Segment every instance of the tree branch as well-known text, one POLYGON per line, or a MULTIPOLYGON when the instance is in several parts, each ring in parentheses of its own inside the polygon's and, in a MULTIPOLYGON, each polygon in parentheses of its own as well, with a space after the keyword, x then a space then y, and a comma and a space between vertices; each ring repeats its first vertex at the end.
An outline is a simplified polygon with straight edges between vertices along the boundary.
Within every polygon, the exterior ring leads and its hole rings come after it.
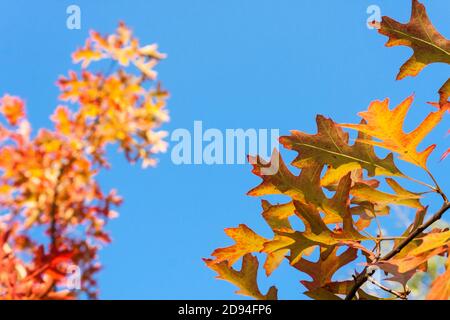
POLYGON ((58 208, 58 204, 57 204, 59 192, 58 191, 59 186, 61 182, 62 178, 66 171, 71 165, 73 163, 74 159, 73 158, 68 161, 68 163, 63 165, 60 169, 55 184, 53 196, 51 208, 49 214, 51 220, 50 225, 50 232, 51 248, 52 250, 56 249, 56 233, 57 221, 56 216, 58 208))
MULTIPOLYGON (((406 246, 426 229, 430 226, 435 222, 441 219, 443 215, 450 207, 450 202, 445 201, 442 207, 428 220, 412 232, 402 241, 388 253, 377 261, 385 261, 390 259, 396 255, 406 246)), ((375 269, 371 270, 366 266, 361 273, 354 277, 355 281, 354 285, 346 296, 345 300, 352 300, 355 296, 360 287, 365 284, 368 279, 375 273, 375 269)))

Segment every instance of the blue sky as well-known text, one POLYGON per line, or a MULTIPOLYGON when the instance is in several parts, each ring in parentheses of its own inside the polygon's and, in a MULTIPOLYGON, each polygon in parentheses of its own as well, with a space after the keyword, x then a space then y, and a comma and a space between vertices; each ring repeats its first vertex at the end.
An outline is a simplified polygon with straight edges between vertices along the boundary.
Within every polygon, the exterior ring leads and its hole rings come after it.
MULTIPOLYGON (((114 31, 118 21, 123 20, 132 28, 143 43, 159 43, 161 51, 168 53, 168 58, 158 68, 163 85, 172 92, 169 106, 172 121, 164 129, 192 128, 195 120, 202 120, 204 128, 233 128, 280 129, 281 134, 287 134, 290 128, 315 133, 315 114, 321 113, 339 122, 354 122, 358 120, 356 113, 366 109, 370 101, 389 97, 394 105, 413 93, 417 96, 406 129, 412 129, 432 108, 424 103, 437 99, 436 91, 448 77, 449 65, 436 64, 428 67, 417 77, 395 82, 395 76, 400 66, 412 53, 408 48, 387 48, 383 46, 386 39, 366 27, 367 7, 375 3, 381 8, 381 12, 403 22, 408 20, 410 13, 410 1, 365 1, 231 0, 99 1, 33 1, 18 0, 0 2, 2 39, 0 46, 0 93, 6 92, 24 97, 34 128, 50 125, 49 117, 57 103, 58 90, 54 84, 58 76, 78 67, 71 64, 70 53, 83 42, 91 28, 105 33, 114 31), (66 29, 66 7, 71 4, 79 5, 82 13, 82 30, 66 29)), ((206 268, 201 260, 215 248, 230 243, 222 229, 244 223, 263 234, 270 234, 260 215, 260 201, 244 194, 259 183, 259 179, 251 174, 249 165, 195 166, 176 166, 171 162, 170 153, 160 156, 158 168, 142 171, 139 166, 129 166, 121 155, 113 154, 113 168, 99 177, 105 188, 116 187, 126 201, 120 209, 120 218, 108 225, 114 242, 102 251, 101 258, 104 268, 99 277, 102 298, 109 299, 224 299, 235 298, 233 285, 214 279, 214 273, 206 268)), ((270 279, 261 278, 263 291, 274 283, 279 286, 279 297, 289 299, 302 298, 303 287, 297 282, 305 277, 289 269, 285 263, 270 279)), ((450 138, 444 138, 449 122, 447 118, 423 144, 440 141, 439 149, 429 160, 431 170, 439 176, 444 189, 449 190, 448 163, 438 163, 439 156, 449 145, 450 138)), ((435 26, 448 38, 450 34, 448 19, 450 4, 447 0, 423 1, 435 26)), ((427 179, 413 168, 404 166, 415 177, 427 179)), ((282 151, 289 160, 293 153, 282 151)), ((395 228, 395 222, 388 222, 388 228, 395 228)))

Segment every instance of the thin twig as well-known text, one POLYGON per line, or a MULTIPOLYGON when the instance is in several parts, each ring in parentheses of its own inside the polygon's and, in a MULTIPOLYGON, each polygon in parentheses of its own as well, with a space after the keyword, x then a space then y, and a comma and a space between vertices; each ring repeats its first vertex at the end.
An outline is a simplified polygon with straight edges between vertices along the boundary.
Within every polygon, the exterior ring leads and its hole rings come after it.
POLYGON ((407 296, 408 296, 410 292, 408 291, 402 292, 398 292, 387 287, 376 281, 376 280, 369 276, 367 280, 373 284, 377 286, 381 289, 393 295, 394 295, 403 300, 407 300, 407 296))

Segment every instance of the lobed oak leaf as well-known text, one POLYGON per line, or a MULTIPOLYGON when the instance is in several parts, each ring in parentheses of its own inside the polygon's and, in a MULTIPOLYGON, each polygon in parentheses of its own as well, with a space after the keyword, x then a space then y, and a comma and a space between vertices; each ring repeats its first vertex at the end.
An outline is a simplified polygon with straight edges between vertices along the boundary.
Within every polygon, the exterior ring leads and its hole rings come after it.
MULTIPOLYGON (((289 221, 289 217, 293 216, 295 209, 293 201, 283 204, 272 205, 267 200, 262 200, 263 214, 262 212, 263 217, 274 233, 274 237, 271 242, 279 243, 283 243, 283 237, 281 237, 275 232, 280 231, 292 231, 292 227, 289 221)), ((289 251, 288 249, 282 249, 267 253, 267 257, 264 266, 265 271, 267 276, 270 276, 278 267, 286 256, 289 251)))
POLYGON ((414 249, 408 254, 412 255, 418 255, 441 247, 450 245, 450 231, 446 231, 444 232, 432 232, 420 238, 421 243, 414 249))
POLYGON ((358 221, 355 224, 356 229, 360 231, 370 226, 372 220, 378 217, 388 215, 391 209, 386 205, 382 205, 365 200, 357 201, 357 199, 353 198, 351 203, 355 205, 350 208, 351 215, 358 215, 359 217, 358 221))
POLYGON ((386 280, 398 282, 405 286, 411 277, 419 270, 426 270, 426 265, 429 260, 433 257, 441 254, 445 252, 445 249, 441 248, 437 248, 426 252, 415 255, 406 255, 403 257, 395 257, 390 259, 386 261, 379 261, 373 264, 383 270, 387 273, 393 275, 386 280))
POLYGON ((210 259, 203 259, 207 266, 218 273, 217 278, 223 280, 227 281, 237 286, 240 289, 235 293, 252 297, 259 300, 277 300, 277 287, 272 286, 265 295, 261 293, 260 289, 258 288, 257 279, 258 265, 259 267, 258 259, 250 254, 246 254, 243 258, 241 270, 238 271, 230 267, 227 262, 215 263, 215 261, 210 259))
POLYGON ((275 231, 280 230, 285 231, 292 230, 292 228, 288 218, 294 215, 295 207, 293 201, 283 204, 278 204, 274 205, 270 204, 267 200, 262 200, 263 214, 262 212, 263 217, 272 230, 275 231))
POLYGON ((382 34, 388 36, 389 38, 386 44, 387 47, 400 46, 407 46, 413 49, 414 53, 407 62, 403 64, 397 76, 398 80, 402 79, 407 76, 415 76, 421 72, 423 68, 430 64, 439 62, 450 64, 450 41, 438 32, 430 21, 425 8, 418 0, 412 0, 412 11, 410 21, 405 24, 400 23, 389 17, 384 16, 378 30, 382 34))
POLYGON ((421 152, 417 152, 417 147, 423 140, 441 120, 444 114, 445 110, 439 110, 435 112, 431 112, 419 126, 410 133, 404 133, 403 128, 405 117, 413 101, 413 96, 410 96, 392 110, 389 109, 389 100, 379 101, 375 101, 370 104, 368 110, 358 114, 368 123, 364 124, 342 124, 340 126, 357 130, 381 141, 365 140, 365 143, 384 148, 399 154, 400 158, 425 169, 427 168, 426 164, 428 157, 435 147, 435 145, 431 145, 421 152))
POLYGON ((236 228, 229 228, 225 229, 225 233, 236 242, 234 245, 224 248, 220 248, 215 250, 211 255, 215 257, 214 263, 220 263, 227 260, 228 265, 232 266, 235 262, 248 253, 259 252, 263 249, 263 245, 267 240, 257 234, 252 230, 245 225, 241 224, 236 228))
POLYGON ((416 208, 422 208, 420 200, 423 196, 419 193, 410 192, 399 185, 394 179, 386 178, 388 185, 394 190, 395 194, 392 194, 381 191, 371 187, 366 184, 357 183, 352 187, 350 193, 355 197, 352 199, 352 203, 363 203, 368 202, 377 204, 378 206, 401 205, 416 208))
POLYGON ((394 164, 392 154, 387 155, 385 159, 379 159, 376 155, 372 146, 362 142, 371 139, 362 132, 360 132, 356 141, 353 145, 349 145, 349 135, 345 132, 335 123, 331 119, 318 115, 316 120, 318 131, 316 135, 311 135, 298 131, 291 131, 291 136, 282 136, 279 141, 288 149, 297 151, 298 155, 295 159, 292 164, 300 168, 304 168, 318 164, 324 165, 328 165, 328 170, 322 179, 322 185, 325 186, 337 181, 348 173, 356 169, 362 168, 367 170, 369 176, 382 175, 398 176, 402 175, 398 168, 394 164))
POLYGON ((342 267, 353 261, 357 258, 357 250, 351 247, 341 254, 337 255, 339 247, 337 246, 330 247, 320 247, 320 255, 317 262, 312 262, 303 258, 293 265, 296 269, 309 275, 312 279, 312 281, 301 280, 301 283, 310 291, 322 287, 331 282, 333 275, 342 267))
POLYGON ((254 158, 250 158, 250 162, 253 164, 253 173, 263 179, 262 183, 256 187, 250 190, 247 194, 251 196, 259 196, 277 194, 283 194, 289 196, 294 200, 304 203, 312 204, 319 208, 325 215, 325 219, 326 223, 338 223, 342 222, 342 207, 346 205, 349 196, 348 191, 351 183, 350 174, 348 174, 348 178, 342 178, 337 188, 335 193, 331 199, 326 197, 320 185, 320 176, 323 169, 323 165, 315 164, 302 169, 298 176, 291 173, 277 151, 274 151, 270 162, 264 162, 260 157, 254 158), (267 175, 263 174, 263 168, 272 167, 275 160, 278 164, 278 169, 276 173, 271 175, 267 175))
MULTIPOLYGON (((305 227, 305 231, 286 232, 278 231, 277 234, 283 237, 283 242, 274 244, 269 242, 264 245, 264 252, 273 252, 282 249, 289 249, 291 253, 290 258, 291 264, 297 263, 302 257, 307 249, 317 246, 328 247, 345 243, 365 240, 366 238, 360 234, 354 227, 349 207, 342 207, 340 212, 343 225, 341 229, 331 231, 322 219, 318 210, 313 204, 305 204, 298 201, 294 201, 296 215, 303 221, 305 227)), ((349 175, 347 175, 342 183, 350 185, 349 175)))

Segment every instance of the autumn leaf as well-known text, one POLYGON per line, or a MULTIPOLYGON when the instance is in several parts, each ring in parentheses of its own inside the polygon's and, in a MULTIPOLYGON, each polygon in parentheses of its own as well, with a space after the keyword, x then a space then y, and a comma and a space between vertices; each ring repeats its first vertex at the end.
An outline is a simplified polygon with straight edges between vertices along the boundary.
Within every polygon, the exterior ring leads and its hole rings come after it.
POLYGON ((405 24, 400 23, 389 17, 383 17, 379 30, 380 33, 389 37, 388 41, 386 44, 387 47, 399 46, 407 46, 413 49, 414 53, 406 63, 402 65, 396 79, 402 79, 407 76, 415 76, 427 65, 438 62, 450 64, 450 42, 435 29, 428 16, 425 7, 418 0, 412 0, 412 11, 410 21, 405 24))
POLYGON ((439 90, 438 92, 440 97, 439 104, 441 108, 447 108, 450 112, 450 107, 448 107, 450 103, 449 101, 450 93, 450 77, 439 90))
POLYGON ((68 135, 71 133, 71 128, 72 122, 70 118, 71 117, 70 112, 67 107, 63 106, 58 106, 55 111, 53 115, 51 116, 51 120, 55 123, 56 129, 63 134, 68 135))
POLYGON ((263 210, 264 210, 262 214, 264 218, 273 231, 277 231, 280 230, 285 231, 292 230, 292 228, 288 218, 294 215, 295 207, 293 201, 283 204, 278 204, 274 205, 270 204, 267 200, 262 200, 262 206, 263 210))
POLYGON ((268 240, 258 235, 253 231, 245 225, 241 224, 236 228, 229 228, 225 229, 225 233, 237 243, 229 247, 216 249, 211 255, 215 257, 214 263, 220 263, 227 260, 229 266, 231 266, 238 260, 243 256, 249 253, 259 252, 263 249, 263 245, 268 240))
POLYGON ((446 231, 444 232, 432 232, 420 238, 421 242, 419 246, 410 252, 410 255, 418 255, 441 247, 450 245, 450 231, 446 231))
POLYGON ((443 253, 446 250, 442 248, 437 248, 421 253, 413 255, 406 255, 400 258, 395 257, 386 261, 379 261, 373 264, 377 266, 383 270, 393 275, 393 277, 388 280, 400 282, 405 285, 408 280, 417 272, 417 270, 423 269, 428 260, 435 256, 443 253))
POLYGON ((416 208, 423 208, 419 200, 422 198, 422 195, 418 193, 414 193, 407 190, 402 187, 393 179, 387 178, 386 180, 389 186, 394 190, 395 194, 387 193, 371 187, 365 184, 361 183, 356 183, 351 189, 350 193, 355 197, 352 201, 352 203, 358 203, 368 201, 372 203, 376 203, 378 205, 386 206, 390 204, 393 205, 401 205, 416 208))
POLYGON ((427 300, 449 300, 450 298, 450 258, 448 258, 446 265, 446 269, 444 273, 434 280, 428 293, 426 297, 427 300))
POLYGON ((73 62, 76 63, 82 62, 82 68, 87 68, 90 64, 91 62, 100 60, 104 57, 103 53, 99 51, 99 50, 92 47, 92 41, 91 39, 87 39, 84 47, 80 48, 73 53, 72 56, 73 62))
MULTIPOLYGON (((315 206, 311 204, 304 204, 298 201, 294 201, 294 205, 296 209, 295 213, 302 221, 305 227, 305 231, 285 232, 280 231, 276 233, 284 238, 284 243, 280 244, 279 241, 271 242, 267 242, 264 246, 263 252, 273 252, 282 249, 289 249, 291 253, 290 258, 291 264, 297 263, 302 257, 307 249, 317 246, 327 247, 337 245, 343 242, 360 241, 367 239, 353 227, 353 222, 349 208, 346 201, 340 208, 340 213, 343 224, 342 228, 335 230, 330 230, 322 219, 319 212, 315 206)), ((349 174, 341 180, 342 188, 347 187, 343 194, 348 193, 350 181, 349 174)), ((345 201, 344 197, 341 198, 345 201)))
POLYGON ((99 32, 91 31, 90 38, 86 41, 85 46, 76 50, 72 56, 74 63, 82 62, 82 68, 87 68, 91 62, 100 60, 106 58, 110 58, 116 61, 121 66, 127 67, 131 63, 136 66, 143 75, 149 79, 155 80, 157 77, 157 73, 154 69, 158 62, 167 56, 159 52, 157 44, 146 45, 141 47, 137 38, 133 37, 132 31, 122 22, 120 22, 115 34, 103 36, 99 32))
MULTIPOLYGON (((270 242, 275 242, 281 244, 285 239, 277 234, 277 231, 292 231, 292 227, 288 217, 294 216, 295 207, 292 201, 288 203, 284 204, 280 204, 272 205, 267 200, 262 200, 263 211, 262 215, 265 220, 274 233, 274 238, 270 242)), ((265 271, 267 276, 270 276, 278 267, 286 256, 289 251, 288 249, 275 250, 277 251, 267 253, 267 257, 264 266, 265 271)))
POLYGON ((317 288, 320 288, 331 282, 333 275, 342 267, 353 261, 357 258, 357 250, 353 248, 349 248, 341 254, 337 255, 339 247, 338 246, 326 247, 320 248, 320 255, 317 262, 312 262, 303 258, 293 265, 293 267, 307 274, 311 277, 312 281, 302 280, 301 283, 309 290, 313 290, 317 288))
POLYGON ((239 289, 236 293, 252 297, 261 300, 277 300, 277 289, 273 285, 268 291, 266 295, 262 294, 257 284, 257 273, 259 264, 257 258, 247 253, 243 258, 241 270, 238 271, 230 267, 227 262, 215 263, 215 261, 210 259, 203 259, 207 266, 218 273, 217 279, 225 280, 237 286, 239 289))
POLYGON ((291 173, 277 151, 272 154, 271 162, 265 162, 259 157, 249 162, 253 163, 253 173, 263 179, 262 183, 256 187, 250 190, 247 194, 251 196, 260 196, 276 194, 282 194, 290 196, 291 198, 300 202, 313 204, 322 210, 326 215, 325 219, 326 223, 337 223, 342 222, 342 214, 341 209, 342 201, 346 202, 348 198, 342 199, 342 194, 345 194, 347 186, 343 184, 337 190, 331 199, 327 198, 320 185, 320 178, 323 166, 319 164, 312 165, 302 169, 298 176, 291 173), (266 175, 262 173, 262 168, 271 167, 273 161, 278 161, 278 171, 272 175, 266 175))
POLYGON ((322 180, 322 185, 328 185, 339 180, 349 172, 359 168, 365 168, 370 176, 379 175, 389 175, 391 176, 402 175, 398 168, 394 164, 391 153, 383 159, 379 159, 376 155, 372 146, 363 142, 371 139, 361 132, 353 145, 349 145, 349 135, 330 119, 317 115, 316 120, 318 129, 318 133, 314 135, 310 135, 299 131, 292 131, 290 136, 284 136, 280 138, 280 142, 288 149, 297 151, 298 155, 292 164, 300 168, 305 168, 318 164, 330 166, 322 180))
POLYGON ((18 124, 19 120, 25 117, 25 108, 23 100, 17 97, 8 95, 4 95, 0 100, 0 113, 4 115, 10 125, 14 126, 18 124))
POLYGON ((406 115, 413 101, 413 96, 410 96, 392 110, 389 109, 389 100, 379 101, 375 101, 371 103, 367 111, 359 113, 362 118, 367 121, 367 124, 343 124, 340 126, 357 130, 381 141, 365 140, 365 143, 384 148, 399 154, 400 158, 425 169, 427 169, 426 163, 429 155, 434 149, 436 145, 431 145, 422 151, 418 152, 417 147, 423 140, 441 120, 446 110, 439 110, 435 112, 431 112, 419 126, 408 134, 403 131, 403 126, 406 115))

